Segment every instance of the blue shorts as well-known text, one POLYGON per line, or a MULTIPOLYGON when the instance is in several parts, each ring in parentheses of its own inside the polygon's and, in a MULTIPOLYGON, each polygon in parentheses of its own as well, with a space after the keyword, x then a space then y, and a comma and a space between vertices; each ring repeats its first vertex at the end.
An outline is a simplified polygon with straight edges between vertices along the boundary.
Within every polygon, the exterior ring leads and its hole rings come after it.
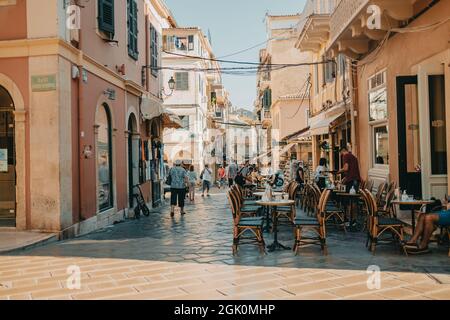
POLYGON ((450 210, 445 210, 447 211, 442 211, 438 213, 439 215, 439 219, 438 224, 441 226, 450 226, 450 210))

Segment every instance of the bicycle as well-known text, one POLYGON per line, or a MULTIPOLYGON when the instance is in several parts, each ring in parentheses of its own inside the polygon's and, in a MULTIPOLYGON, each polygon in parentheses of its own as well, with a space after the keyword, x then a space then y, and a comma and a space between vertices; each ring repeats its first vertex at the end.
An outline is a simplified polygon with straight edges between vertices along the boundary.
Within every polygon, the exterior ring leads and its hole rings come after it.
POLYGON ((134 193, 133 196, 136 200, 137 204, 134 210, 135 215, 136 219, 140 218, 141 213, 145 216, 149 216, 150 214, 150 210, 147 205, 144 199, 143 194, 141 188, 139 184, 133 186, 133 189, 137 188, 138 192, 139 193, 134 193))

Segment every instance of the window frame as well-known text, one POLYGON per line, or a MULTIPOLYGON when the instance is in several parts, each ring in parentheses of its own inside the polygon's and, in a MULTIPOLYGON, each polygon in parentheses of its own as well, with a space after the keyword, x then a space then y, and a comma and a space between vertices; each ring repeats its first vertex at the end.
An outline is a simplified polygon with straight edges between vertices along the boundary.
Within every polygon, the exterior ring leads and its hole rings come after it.
POLYGON ((175 85, 175 90, 178 91, 189 91, 189 72, 185 71, 181 72, 176 72, 174 73, 175 85), (184 87, 180 87, 179 88, 181 79, 178 77, 182 75, 186 75, 186 86, 184 87))
POLYGON ((384 69, 377 72, 368 78, 367 82, 368 86, 367 96, 368 106, 368 121, 371 152, 371 158, 372 168, 377 169, 385 170, 389 170, 390 161, 392 160, 388 157, 388 164, 377 164, 376 161, 375 133, 375 129, 381 127, 386 127, 388 132, 388 156, 390 152, 389 147, 390 140, 389 131, 389 123, 388 118, 375 120, 370 120, 370 109, 371 99, 370 97, 371 93, 384 89, 386 92, 386 109, 388 110, 387 80, 387 69, 384 69), (377 79, 375 78, 382 74, 382 83, 376 83, 376 85, 372 87, 372 79, 377 79))

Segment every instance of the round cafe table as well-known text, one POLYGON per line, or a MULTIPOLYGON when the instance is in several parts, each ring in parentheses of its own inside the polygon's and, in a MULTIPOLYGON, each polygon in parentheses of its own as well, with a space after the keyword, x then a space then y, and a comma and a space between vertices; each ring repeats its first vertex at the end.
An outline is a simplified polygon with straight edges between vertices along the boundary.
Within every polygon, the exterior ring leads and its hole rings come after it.
MULTIPOLYGON (((269 252, 275 251, 278 250, 290 250, 290 248, 278 242, 278 215, 275 211, 275 214, 272 214, 273 218, 273 224, 274 242, 268 246, 269 252)), ((259 205, 267 208, 267 212, 273 213, 273 208, 275 208, 279 206, 289 206, 294 204, 296 202, 293 200, 259 200, 255 202, 259 205)), ((269 217, 268 216, 267 219, 267 223, 269 219, 269 217)))
MULTIPOLYGON (((282 196, 287 195, 287 193, 283 192, 273 192, 274 197, 284 197, 282 196)), ((261 198, 265 195, 265 192, 253 192, 252 194, 256 197, 261 198)))
POLYGON ((434 202, 431 200, 394 200, 393 202, 392 200, 392 205, 406 205, 411 206, 411 215, 412 229, 414 235, 415 229, 415 208, 424 205, 431 204, 434 202))

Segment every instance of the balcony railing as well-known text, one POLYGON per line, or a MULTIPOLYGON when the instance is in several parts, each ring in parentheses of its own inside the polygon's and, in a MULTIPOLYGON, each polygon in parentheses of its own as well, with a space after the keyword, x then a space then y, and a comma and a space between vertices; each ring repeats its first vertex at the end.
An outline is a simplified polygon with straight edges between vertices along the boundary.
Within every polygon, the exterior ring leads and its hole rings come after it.
POLYGON ((341 0, 333 13, 331 17, 330 24, 330 35, 331 43, 334 43, 338 37, 360 13, 371 0, 341 0))

